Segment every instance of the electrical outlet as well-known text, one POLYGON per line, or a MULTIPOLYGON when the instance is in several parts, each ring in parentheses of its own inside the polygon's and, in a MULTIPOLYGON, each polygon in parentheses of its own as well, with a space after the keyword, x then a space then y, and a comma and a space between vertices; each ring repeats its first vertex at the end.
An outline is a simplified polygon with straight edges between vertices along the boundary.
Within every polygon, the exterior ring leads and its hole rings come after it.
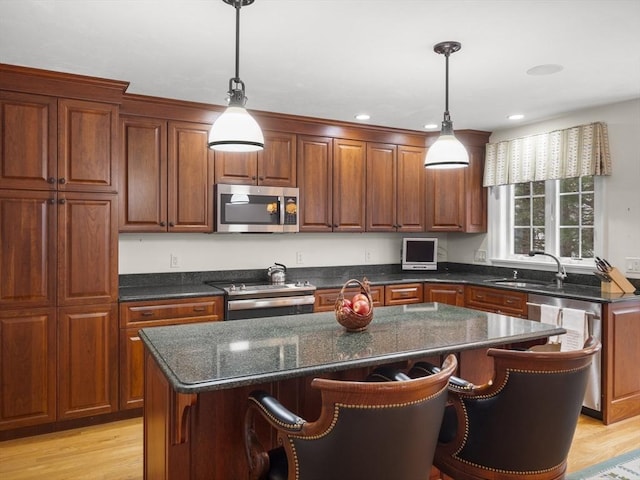
POLYGON ((304 263, 303 258, 303 254, 301 251, 297 251, 299 252, 296 252, 296 264, 301 265, 304 263))
POLYGON ((476 250, 475 253, 474 257, 474 261, 477 263, 484 263, 486 262, 487 254, 486 250, 476 250))
POLYGON ((171 255, 170 253, 170 268, 179 268, 180 266, 180 258, 176 255, 172 253, 171 255))
POLYGON ((625 259, 626 271, 629 273, 640 273, 640 258, 636 257, 628 257, 625 259))
POLYGON ((365 250, 365 263, 371 263, 371 251, 367 250, 365 250))

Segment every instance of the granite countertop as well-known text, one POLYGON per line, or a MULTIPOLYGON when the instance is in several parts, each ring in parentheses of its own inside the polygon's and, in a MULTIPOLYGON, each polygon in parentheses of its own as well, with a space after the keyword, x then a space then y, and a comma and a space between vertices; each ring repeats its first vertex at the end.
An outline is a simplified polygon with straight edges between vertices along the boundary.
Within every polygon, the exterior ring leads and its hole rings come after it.
MULTIPOLYGON (((344 269, 337 273, 335 268, 319 268, 315 269, 304 269, 301 273, 291 268, 287 273, 287 282, 308 281, 319 289, 340 288, 351 278, 362 280, 365 276, 372 285, 398 284, 419 282, 468 284, 551 296, 606 303, 640 299, 640 294, 610 294, 602 292, 599 286, 578 284, 566 281, 561 289, 557 289, 551 272, 544 272, 546 281, 538 285, 529 283, 525 287, 498 285, 492 281, 499 280, 511 280, 511 278, 497 274, 469 272, 392 272, 376 271, 354 273, 344 269)), ((237 277, 238 272, 201 272, 185 273, 178 276, 167 274, 143 275, 133 275, 134 281, 125 283, 119 287, 119 301, 122 302, 224 295, 224 290, 203 282, 221 285, 232 283, 268 282, 265 278, 256 277, 254 272, 249 271, 245 277, 237 277)), ((527 279, 517 279, 522 282, 527 279)))
POLYGON ((348 332, 337 323, 334 312, 330 312, 223 322, 211 322, 141 329, 140 336, 149 352, 155 359, 175 391, 182 393, 196 393, 372 365, 537 339, 564 333, 564 329, 537 322, 437 303, 418 304, 375 308, 374 318, 366 331, 354 333, 348 332))

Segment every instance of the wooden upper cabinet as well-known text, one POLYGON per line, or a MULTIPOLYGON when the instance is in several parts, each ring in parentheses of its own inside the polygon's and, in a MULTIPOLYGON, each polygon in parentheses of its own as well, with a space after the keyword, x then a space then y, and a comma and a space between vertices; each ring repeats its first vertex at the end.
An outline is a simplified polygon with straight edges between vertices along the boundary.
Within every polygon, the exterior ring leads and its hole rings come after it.
POLYGON ((292 187, 297 186, 296 167, 296 135, 292 134, 270 131, 264 131, 265 145, 263 151, 253 152, 215 152, 215 183, 292 187))
POLYGON ((465 169, 459 168, 455 169, 426 169, 426 187, 427 193, 426 214, 427 231, 464 231, 465 206, 466 206, 464 189, 465 185, 465 169))
POLYGON ((122 143, 120 174, 120 231, 153 232, 167 231, 167 121, 158 119, 130 116, 121 116, 122 129, 121 133, 122 143))
POLYGON ((366 231, 396 231, 398 227, 397 218, 397 145, 385 144, 376 144, 368 143, 366 151, 366 231))
POLYGON ((40 189, 38 190, 57 189, 57 99, 52 97, 0 91, 0 188, 40 189))
POLYGON ((167 121, 163 119, 123 115, 121 122, 122 142, 121 165, 121 198, 119 231, 127 232, 211 232, 213 228, 212 210, 213 186, 213 153, 207 146, 209 125, 200 123, 167 121))
POLYGON ((118 112, 117 106, 111 104, 67 99, 59 99, 58 104, 58 162, 57 189, 63 190, 117 192, 117 155, 112 151, 117 144, 118 112))
POLYGON ((367 231, 423 232, 425 228, 425 176, 423 163, 425 152, 423 148, 399 145, 379 144, 367 144, 367 168, 366 172, 367 184, 367 203, 366 207, 367 225, 367 231))
POLYGON ((117 195, 110 194, 65 192, 58 194, 58 306, 118 302, 118 262, 117 195))
POLYGON ((213 184, 210 174, 213 164, 213 151, 209 149, 207 145, 210 126, 203 124, 198 124, 187 122, 169 122, 168 175, 168 219, 170 232, 213 232, 213 184))
POLYGON ((484 170, 485 145, 488 140, 488 132, 464 132, 458 135, 460 141, 464 143, 469 155, 470 165, 465 168, 439 170, 435 169, 427 169, 427 194, 426 226, 428 231, 454 231, 478 233, 487 231, 487 189, 482 186, 484 170))
POLYGON ((332 182, 333 174, 333 139, 328 137, 299 136, 297 150, 297 180, 300 191, 299 206, 299 231, 304 232, 331 232, 333 228, 333 186, 332 182))
POLYGON ((423 148, 399 145, 398 150, 397 185, 397 219, 398 231, 405 232, 425 232, 425 176, 424 159, 427 151, 423 148))
POLYGON ((15 307, 33 307, 56 306, 56 217, 55 192, 20 190, 8 190, 0 189, 0 278, 0 305, 3 309, 15 307))
POLYGON ((366 193, 366 143, 361 141, 335 139, 333 145, 333 232, 365 232, 366 193))

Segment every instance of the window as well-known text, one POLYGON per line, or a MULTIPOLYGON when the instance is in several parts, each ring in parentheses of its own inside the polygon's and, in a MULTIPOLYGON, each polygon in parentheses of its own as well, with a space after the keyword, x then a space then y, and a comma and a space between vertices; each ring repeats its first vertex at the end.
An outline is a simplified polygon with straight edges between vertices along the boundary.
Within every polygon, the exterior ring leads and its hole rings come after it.
POLYGON ((596 187, 597 181, 591 176, 555 180, 539 181, 492 187, 490 205, 492 221, 490 226, 492 242, 491 253, 493 259, 523 261, 529 260, 528 252, 532 250, 545 251, 563 258, 566 262, 571 263, 570 259, 579 264, 582 259, 592 260, 598 248, 596 231, 598 227, 596 219, 597 199, 602 195, 596 187))

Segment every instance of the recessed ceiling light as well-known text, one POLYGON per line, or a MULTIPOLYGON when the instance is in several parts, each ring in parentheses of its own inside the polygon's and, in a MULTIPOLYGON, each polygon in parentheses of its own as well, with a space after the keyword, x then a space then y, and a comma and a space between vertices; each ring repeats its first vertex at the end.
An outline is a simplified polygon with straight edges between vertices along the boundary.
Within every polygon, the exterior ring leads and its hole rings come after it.
POLYGON ((562 65, 552 64, 545 64, 541 65, 535 66, 525 71, 529 75, 538 76, 555 74, 563 70, 564 67, 562 65))
POLYGON ((510 120, 520 120, 524 118, 524 115, 522 114, 513 114, 506 117, 510 120))
POLYGON ((358 120, 365 121, 363 120, 368 120, 371 118, 369 114, 362 113, 360 114, 355 115, 355 118, 358 120))
POLYGON ((434 129, 436 129, 440 127, 438 124, 430 123, 431 124, 426 124, 425 123, 424 128, 429 130, 434 129))

